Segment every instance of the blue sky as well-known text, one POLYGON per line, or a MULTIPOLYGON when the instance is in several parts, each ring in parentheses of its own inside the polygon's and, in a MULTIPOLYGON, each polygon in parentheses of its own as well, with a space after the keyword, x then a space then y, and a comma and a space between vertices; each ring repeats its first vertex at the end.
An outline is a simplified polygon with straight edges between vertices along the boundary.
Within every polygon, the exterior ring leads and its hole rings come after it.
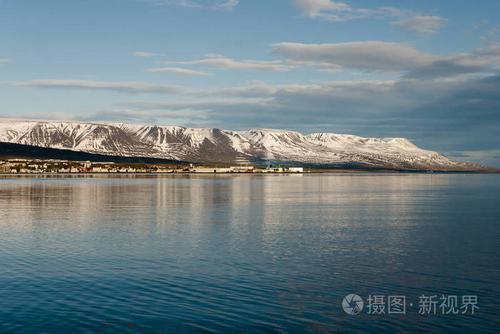
POLYGON ((420 146, 442 152, 455 159, 477 161, 500 166, 500 1, 360 1, 298 0, 0 0, 0 117, 148 123, 239 129, 258 127, 285 128, 306 132, 332 132, 383 137, 407 137, 420 146))

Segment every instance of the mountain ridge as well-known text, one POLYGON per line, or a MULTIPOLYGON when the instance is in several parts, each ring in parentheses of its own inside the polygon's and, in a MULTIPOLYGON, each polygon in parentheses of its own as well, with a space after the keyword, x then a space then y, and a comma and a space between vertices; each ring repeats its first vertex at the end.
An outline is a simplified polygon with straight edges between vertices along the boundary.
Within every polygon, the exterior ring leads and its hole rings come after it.
POLYGON ((314 165, 359 164, 375 168, 419 170, 474 170, 484 168, 477 164, 452 161, 436 152, 420 148, 406 138, 370 138, 347 134, 325 133, 304 134, 297 131, 278 129, 253 129, 237 131, 214 128, 193 128, 178 126, 96 122, 0 119, 0 142, 12 143, 58 149, 64 149, 97 154, 133 157, 143 157, 204 163, 247 161, 251 163, 263 163, 267 161, 314 165))

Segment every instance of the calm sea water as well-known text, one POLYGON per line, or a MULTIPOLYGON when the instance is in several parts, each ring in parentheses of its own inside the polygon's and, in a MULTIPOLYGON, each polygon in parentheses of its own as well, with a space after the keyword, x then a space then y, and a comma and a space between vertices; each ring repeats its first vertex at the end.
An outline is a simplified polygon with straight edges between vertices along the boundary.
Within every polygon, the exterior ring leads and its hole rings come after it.
POLYGON ((332 174, 328 175, 207 176, 35 177, 0 177, 0 333, 139 333, 244 332, 279 333, 310 332, 497 332, 500 325, 500 175, 332 174), (426 315, 419 315, 419 295, 476 295, 478 300, 475 314, 426 315), (367 315, 366 298, 370 295, 405 295, 408 306, 404 315, 367 315), (347 293, 355 293, 365 299, 365 309, 356 316, 345 314, 340 303, 347 293))

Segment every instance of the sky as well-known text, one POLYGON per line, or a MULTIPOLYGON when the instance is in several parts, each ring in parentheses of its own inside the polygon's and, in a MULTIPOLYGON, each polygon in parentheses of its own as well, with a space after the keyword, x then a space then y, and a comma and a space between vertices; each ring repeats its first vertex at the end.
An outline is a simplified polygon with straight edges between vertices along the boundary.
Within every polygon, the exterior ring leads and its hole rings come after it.
POLYGON ((296 130, 305 133, 323 132, 346 133, 369 137, 406 137, 421 147, 437 151, 455 160, 472 161, 500 167, 500 0, 387 1, 277 0, 0 0, 0 118, 19 118, 137 123, 232 129, 273 128, 296 130))

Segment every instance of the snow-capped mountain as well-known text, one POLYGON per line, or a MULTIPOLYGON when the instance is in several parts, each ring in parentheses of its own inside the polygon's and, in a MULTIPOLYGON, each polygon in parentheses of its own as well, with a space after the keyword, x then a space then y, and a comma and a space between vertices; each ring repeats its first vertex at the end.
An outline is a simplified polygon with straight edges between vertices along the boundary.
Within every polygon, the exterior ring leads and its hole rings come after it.
POLYGON ((4 142, 117 156, 148 157, 197 162, 230 162, 245 160, 257 162, 272 161, 328 165, 354 164, 371 167, 406 169, 426 169, 449 170, 478 168, 478 165, 451 161, 438 153, 419 148, 405 138, 366 138, 350 135, 327 133, 317 133, 306 135, 294 131, 267 129, 254 129, 246 131, 233 131, 211 128, 189 128, 174 126, 70 122, 64 121, 0 120, 0 142, 4 142))

